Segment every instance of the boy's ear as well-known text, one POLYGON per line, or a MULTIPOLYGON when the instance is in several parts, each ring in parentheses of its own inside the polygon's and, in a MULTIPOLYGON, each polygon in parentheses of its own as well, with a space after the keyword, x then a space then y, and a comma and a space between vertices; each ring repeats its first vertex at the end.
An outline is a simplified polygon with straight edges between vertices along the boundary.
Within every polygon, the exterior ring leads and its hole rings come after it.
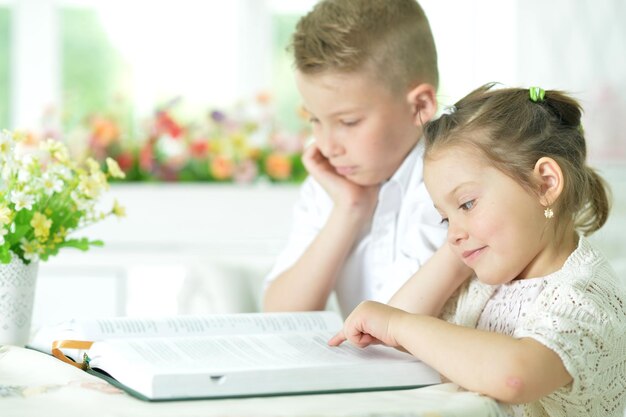
POLYGON ((536 162, 533 174, 539 185, 539 193, 541 204, 547 207, 552 205, 558 198, 563 190, 564 182, 563 173, 558 163, 554 159, 547 157, 542 157, 536 162))
POLYGON ((436 115, 437 108, 436 89, 431 84, 423 83, 416 86, 409 91, 407 95, 407 101, 411 107, 414 119, 414 123, 418 126, 421 126, 432 119, 436 115))

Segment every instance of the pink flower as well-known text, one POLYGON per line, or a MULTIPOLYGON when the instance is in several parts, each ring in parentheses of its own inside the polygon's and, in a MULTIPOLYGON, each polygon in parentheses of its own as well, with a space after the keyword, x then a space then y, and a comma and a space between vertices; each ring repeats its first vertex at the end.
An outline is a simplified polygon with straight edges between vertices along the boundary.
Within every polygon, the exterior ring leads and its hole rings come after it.
POLYGON ((234 176, 234 180, 239 183, 249 183, 253 181, 257 177, 258 173, 258 169, 257 164, 253 161, 248 159, 241 162, 235 168, 234 176))

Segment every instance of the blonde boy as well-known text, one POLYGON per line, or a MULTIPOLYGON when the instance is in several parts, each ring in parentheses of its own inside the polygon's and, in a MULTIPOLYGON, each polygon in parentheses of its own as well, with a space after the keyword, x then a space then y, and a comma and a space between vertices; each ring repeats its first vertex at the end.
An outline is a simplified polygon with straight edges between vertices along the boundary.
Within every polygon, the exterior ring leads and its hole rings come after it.
POLYGON ((324 0, 298 22, 292 43, 296 67, 296 83, 311 121, 315 141, 304 151, 303 160, 310 175, 302 187, 300 199, 295 208, 293 228, 287 244, 267 278, 264 310, 320 310, 326 307, 330 295, 334 290, 341 311, 346 316, 361 300, 370 299, 386 302, 431 256, 445 241, 446 231, 422 182, 422 126, 436 114, 438 76, 436 50, 427 18, 415 0, 324 0))

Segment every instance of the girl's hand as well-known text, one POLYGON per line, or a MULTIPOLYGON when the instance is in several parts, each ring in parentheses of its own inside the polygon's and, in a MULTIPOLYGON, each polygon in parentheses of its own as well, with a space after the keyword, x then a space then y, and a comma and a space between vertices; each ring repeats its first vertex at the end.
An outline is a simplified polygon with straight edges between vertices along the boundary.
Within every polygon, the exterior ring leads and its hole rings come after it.
POLYGON ((364 301, 355 308, 345 321, 343 329, 331 338, 328 343, 331 346, 338 346, 346 340, 359 347, 365 347, 372 344, 382 344, 396 348, 402 348, 396 340, 394 327, 401 316, 408 313, 385 304, 372 301, 364 301))
POLYGON ((348 209, 354 214, 358 214, 353 211, 360 210, 368 219, 372 214, 377 203, 378 193, 381 184, 370 186, 361 186, 338 174, 327 158, 323 155, 315 143, 311 143, 305 150, 302 157, 303 163, 309 174, 314 177, 329 195, 337 207, 343 207, 348 209))

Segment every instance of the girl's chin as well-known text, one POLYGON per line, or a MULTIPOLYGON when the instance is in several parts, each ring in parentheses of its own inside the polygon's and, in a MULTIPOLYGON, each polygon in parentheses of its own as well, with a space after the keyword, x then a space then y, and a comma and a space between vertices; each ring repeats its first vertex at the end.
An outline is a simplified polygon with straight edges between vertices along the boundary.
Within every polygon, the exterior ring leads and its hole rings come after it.
POLYGON ((476 277, 481 283, 489 285, 500 285, 512 282, 515 278, 499 276, 495 276, 490 274, 481 274, 475 270, 476 277))

